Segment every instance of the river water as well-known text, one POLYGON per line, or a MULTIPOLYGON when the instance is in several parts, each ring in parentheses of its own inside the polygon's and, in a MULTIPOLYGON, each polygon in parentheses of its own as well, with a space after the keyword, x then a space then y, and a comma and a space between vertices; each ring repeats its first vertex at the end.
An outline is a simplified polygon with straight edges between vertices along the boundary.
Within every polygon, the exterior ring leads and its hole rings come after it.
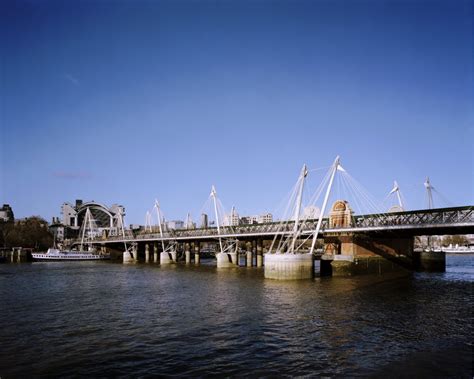
POLYGON ((145 264, 127 265, 103 262, 61 262, 0 265, 0 377, 62 377, 79 376, 98 377, 201 376, 260 377, 291 377, 295 376, 324 377, 359 376, 368 377, 472 377, 474 256, 447 256, 447 273, 417 273, 401 278, 366 276, 350 278, 320 278, 298 282, 282 282, 263 279, 263 268, 216 269, 209 260, 199 267, 179 265, 168 267, 145 264))

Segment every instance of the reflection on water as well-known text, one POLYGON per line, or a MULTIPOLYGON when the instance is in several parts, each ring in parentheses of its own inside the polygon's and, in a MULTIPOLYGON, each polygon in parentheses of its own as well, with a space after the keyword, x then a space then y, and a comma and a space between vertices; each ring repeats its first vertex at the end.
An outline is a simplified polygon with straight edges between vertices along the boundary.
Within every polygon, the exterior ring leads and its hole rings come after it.
POLYGON ((194 376, 214 375, 241 376, 391 376, 415 375, 472 377, 472 294, 474 256, 448 257, 448 272, 440 274, 417 273, 407 277, 362 276, 351 278, 317 278, 313 281, 287 282, 264 280, 262 269, 246 268, 218 270, 208 261, 200 267, 177 265, 162 267, 154 265, 124 265, 101 262, 41 263, 0 266, 0 293, 2 301, 2 325, 0 329, 0 377, 85 375, 90 376, 140 376, 163 375, 194 376))

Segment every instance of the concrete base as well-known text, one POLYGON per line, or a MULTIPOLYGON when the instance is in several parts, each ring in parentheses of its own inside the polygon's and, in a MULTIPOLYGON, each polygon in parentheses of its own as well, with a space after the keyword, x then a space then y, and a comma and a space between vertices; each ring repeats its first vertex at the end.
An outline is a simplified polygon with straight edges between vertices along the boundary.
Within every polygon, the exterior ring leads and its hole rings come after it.
POLYGON ((256 263, 257 267, 262 267, 263 265, 263 255, 258 254, 256 259, 256 263))
POLYGON ((246 266, 248 267, 252 267, 253 260, 253 256, 251 251, 247 251, 246 256, 246 266))
POLYGON ((217 267, 219 268, 234 267, 238 264, 237 257, 237 253, 217 253, 216 255, 217 263, 217 267))
POLYGON ((187 264, 191 264, 191 252, 189 251, 185 251, 185 263, 187 264))
POLYGON ((200 263, 200 255, 199 253, 195 253, 194 258, 194 263, 197 265, 201 264, 200 263))
POLYGON ((162 265, 176 263, 177 261, 177 255, 176 251, 171 251, 173 252, 161 252, 160 255, 160 264, 162 265))
POLYGON ((446 255, 444 252, 424 251, 418 251, 414 253, 415 265, 416 270, 420 271, 437 272, 446 272, 446 255))
POLYGON ((369 274, 383 274, 397 272, 409 272, 401 266, 382 257, 357 257, 341 255, 323 255, 321 259, 320 270, 320 276, 349 276, 369 274))
POLYGON ((135 261, 135 260, 131 253, 127 251, 125 252, 123 252, 123 263, 134 263, 135 261))
POLYGON ((311 279, 314 275, 314 258, 312 254, 265 254, 264 263, 264 276, 265 278, 281 280, 288 280, 311 279))

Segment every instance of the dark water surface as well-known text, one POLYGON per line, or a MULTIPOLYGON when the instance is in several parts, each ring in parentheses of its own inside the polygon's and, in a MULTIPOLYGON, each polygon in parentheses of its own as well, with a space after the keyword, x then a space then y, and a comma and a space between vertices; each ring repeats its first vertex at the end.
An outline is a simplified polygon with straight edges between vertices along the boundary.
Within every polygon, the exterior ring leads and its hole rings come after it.
POLYGON ((249 268, 218 270, 209 263, 200 267, 137 265, 96 262, 5 264, 0 266, 0 377, 64 377, 71 376, 108 377, 189 376, 280 377, 284 376, 335 377, 347 376, 398 377, 472 377, 474 256, 448 256, 448 272, 441 274, 416 273, 408 277, 386 280, 378 276, 363 276, 352 278, 317 278, 312 281, 286 282, 263 280, 263 269, 249 268))

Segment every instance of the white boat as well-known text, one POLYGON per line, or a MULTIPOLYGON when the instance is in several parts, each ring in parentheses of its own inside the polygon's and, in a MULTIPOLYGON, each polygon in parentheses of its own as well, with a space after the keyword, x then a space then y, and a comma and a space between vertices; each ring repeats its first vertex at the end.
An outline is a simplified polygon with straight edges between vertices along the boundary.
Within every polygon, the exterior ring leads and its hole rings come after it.
POLYGON ((110 259, 110 254, 97 253, 90 245, 88 250, 83 250, 83 246, 86 235, 86 228, 88 227, 93 230, 93 221, 91 213, 89 209, 87 209, 83 224, 83 228, 80 249, 78 250, 63 250, 57 249, 55 243, 54 244, 53 248, 49 248, 46 253, 32 253, 33 261, 87 261, 106 260, 110 259))
POLYGON ((60 250, 55 248, 49 248, 46 253, 32 253, 32 257, 34 261, 85 261, 106 260, 110 259, 110 254, 98 254, 93 252, 85 251, 64 250, 60 250))
POLYGON ((453 254, 474 254, 474 247, 473 245, 467 246, 461 246, 457 245, 453 246, 451 244, 447 247, 442 247, 442 251, 446 253, 453 254))

